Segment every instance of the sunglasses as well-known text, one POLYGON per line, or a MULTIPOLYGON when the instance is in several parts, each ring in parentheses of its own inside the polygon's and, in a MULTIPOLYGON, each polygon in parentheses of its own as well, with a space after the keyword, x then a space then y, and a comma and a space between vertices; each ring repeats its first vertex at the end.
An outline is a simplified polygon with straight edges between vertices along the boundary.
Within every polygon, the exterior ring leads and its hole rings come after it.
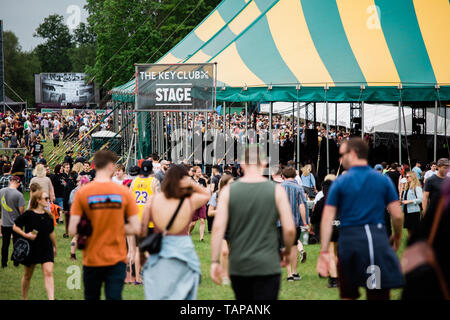
POLYGON ((406 178, 410 178, 412 177, 408 175, 407 177, 406 175, 406 178))
POLYGON ((42 198, 41 200, 49 201, 51 199, 48 197, 44 197, 46 198, 42 198))

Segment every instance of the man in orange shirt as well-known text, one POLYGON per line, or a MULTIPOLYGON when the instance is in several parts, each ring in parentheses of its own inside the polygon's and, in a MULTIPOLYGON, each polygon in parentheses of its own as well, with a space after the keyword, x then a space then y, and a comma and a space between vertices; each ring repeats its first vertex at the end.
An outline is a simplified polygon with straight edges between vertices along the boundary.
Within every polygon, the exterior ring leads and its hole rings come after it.
POLYGON ((83 215, 89 220, 92 227, 92 233, 87 239, 86 245, 83 251, 83 270, 84 292, 86 300, 99 300, 102 284, 105 283, 105 296, 107 300, 121 300, 126 270, 127 253, 126 242, 126 235, 138 235, 140 225, 138 217, 138 208, 130 191, 125 187, 111 181, 117 160, 117 154, 108 150, 100 150, 94 156, 94 161, 97 169, 94 181, 84 186, 76 193, 71 209, 71 216, 69 230, 71 236, 77 235, 77 227, 83 215))

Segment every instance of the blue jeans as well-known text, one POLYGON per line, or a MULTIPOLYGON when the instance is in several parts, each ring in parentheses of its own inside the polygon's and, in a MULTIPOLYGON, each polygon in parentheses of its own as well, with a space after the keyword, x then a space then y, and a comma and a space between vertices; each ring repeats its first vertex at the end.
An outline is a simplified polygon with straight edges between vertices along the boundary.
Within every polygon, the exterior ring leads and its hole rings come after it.
POLYGON ((122 300, 122 293, 124 285, 124 281, 126 276, 126 263, 120 262, 115 265, 104 267, 91 267, 83 266, 83 274, 84 290, 85 300, 100 300, 102 283, 105 283, 105 296, 106 300, 122 300))
POLYGON ((64 210, 63 205, 63 198, 55 198, 55 204, 61 207, 61 211, 64 210))

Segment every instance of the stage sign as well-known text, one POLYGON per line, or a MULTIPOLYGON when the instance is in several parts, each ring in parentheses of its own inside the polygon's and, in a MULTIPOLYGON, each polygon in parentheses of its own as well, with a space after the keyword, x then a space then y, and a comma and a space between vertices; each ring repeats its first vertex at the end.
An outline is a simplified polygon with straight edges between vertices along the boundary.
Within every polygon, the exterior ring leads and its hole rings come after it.
POLYGON ((214 64, 176 64, 172 65, 162 64, 136 64, 136 100, 135 107, 137 111, 205 111, 214 110, 215 96, 215 81, 214 64))

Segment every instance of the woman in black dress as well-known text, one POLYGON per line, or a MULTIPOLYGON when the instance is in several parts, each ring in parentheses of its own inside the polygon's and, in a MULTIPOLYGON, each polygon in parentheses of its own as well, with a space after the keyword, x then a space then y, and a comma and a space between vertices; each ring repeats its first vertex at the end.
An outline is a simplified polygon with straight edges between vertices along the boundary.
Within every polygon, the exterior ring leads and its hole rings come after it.
POLYGON ((38 191, 33 194, 30 203, 30 209, 25 212, 17 218, 13 227, 14 231, 24 238, 29 240, 30 244, 30 253, 23 263, 24 267, 24 275, 22 279, 22 296, 25 301, 27 299, 30 283, 36 264, 42 264, 44 276, 45 286, 49 300, 54 300, 54 286, 53 269, 54 259, 57 250, 56 239, 54 229, 54 222, 53 215, 47 209, 49 202, 49 195, 42 191, 38 191), (23 230, 25 227, 25 233, 23 230))

